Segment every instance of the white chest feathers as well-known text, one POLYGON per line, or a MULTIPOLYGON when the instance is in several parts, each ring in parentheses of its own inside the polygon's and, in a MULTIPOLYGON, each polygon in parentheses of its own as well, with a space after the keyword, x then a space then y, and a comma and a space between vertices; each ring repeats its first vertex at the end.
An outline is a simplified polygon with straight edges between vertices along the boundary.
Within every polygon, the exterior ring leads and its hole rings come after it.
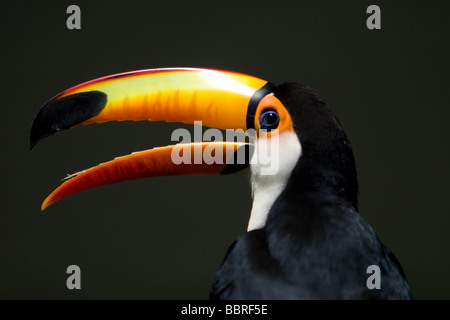
POLYGON ((280 134, 274 134, 269 138, 260 137, 255 143, 254 153, 250 164, 251 180, 253 203, 247 231, 263 228, 266 222, 269 211, 273 204, 285 187, 293 169, 297 163, 302 153, 302 148, 299 140, 297 136, 294 132, 284 132, 280 134))

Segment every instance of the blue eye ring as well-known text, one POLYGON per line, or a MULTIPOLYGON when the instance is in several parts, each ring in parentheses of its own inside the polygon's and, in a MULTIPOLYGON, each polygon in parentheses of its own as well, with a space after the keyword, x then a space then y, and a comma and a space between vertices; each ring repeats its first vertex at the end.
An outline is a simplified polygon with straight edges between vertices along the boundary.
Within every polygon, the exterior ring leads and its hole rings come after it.
POLYGON ((270 110, 263 111, 260 115, 259 120, 259 125, 260 129, 264 129, 268 131, 272 130, 277 128, 280 120, 278 113, 274 110, 270 109, 270 110))

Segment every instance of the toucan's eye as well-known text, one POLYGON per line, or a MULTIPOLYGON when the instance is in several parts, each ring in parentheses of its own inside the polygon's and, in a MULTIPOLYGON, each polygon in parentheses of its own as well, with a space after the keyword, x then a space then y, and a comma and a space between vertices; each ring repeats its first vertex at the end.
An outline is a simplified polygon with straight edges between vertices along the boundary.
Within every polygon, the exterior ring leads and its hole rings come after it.
POLYGON ((279 116, 277 112, 273 110, 268 110, 263 112, 262 112, 259 119, 259 125, 260 129, 265 129, 268 131, 272 130, 277 128, 279 123, 279 116))

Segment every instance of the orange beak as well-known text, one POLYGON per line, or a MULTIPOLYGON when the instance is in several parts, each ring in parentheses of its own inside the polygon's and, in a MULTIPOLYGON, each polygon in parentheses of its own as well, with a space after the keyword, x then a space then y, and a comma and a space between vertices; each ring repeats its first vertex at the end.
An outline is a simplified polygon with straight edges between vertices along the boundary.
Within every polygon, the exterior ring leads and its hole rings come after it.
MULTIPOLYGON (((100 123, 109 121, 140 120, 191 123, 201 120, 203 125, 220 129, 246 130, 255 127, 255 118, 256 108, 261 99, 270 92, 273 85, 263 80, 250 76, 233 72, 205 69, 183 68, 141 70, 104 77, 81 84, 65 91, 54 97, 41 108, 33 122, 30 134, 30 148, 34 147, 38 141, 59 131, 83 124, 100 123)), ((133 179, 169 175, 196 174, 216 174, 235 171, 243 167, 241 163, 236 163, 237 150, 245 150, 247 164, 249 157, 249 144, 238 142, 202 142, 151 149, 115 159, 71 176, 45 199, 42 205, 42 211, 51 204, 74 193, 98 186, 133 179), (197 149, 202 153, 206 151, 213 155, 214 161, 193 161, 197 149), (184 154, 185 162, 174 161, 174 155, 184 154), (230 170, 231 164, 236 168, 230 170)))

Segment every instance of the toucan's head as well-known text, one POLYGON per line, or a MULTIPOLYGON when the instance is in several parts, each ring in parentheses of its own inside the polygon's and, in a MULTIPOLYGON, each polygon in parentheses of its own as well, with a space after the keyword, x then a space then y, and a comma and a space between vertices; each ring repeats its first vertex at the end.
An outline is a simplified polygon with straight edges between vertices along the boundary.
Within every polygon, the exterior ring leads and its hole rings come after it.
POLYGON ((192 123, 200 120, 204 126, 246 133, 250 138, 248 142, 222 141, 189 143, 157 148, 124 156, 72 175, 45 199, 42 209, 71 194, 97 186, 137 178, 167 175, 196 174, 217 174, 234 172, 250 165, 254 201, 248 228, 250 230, 263 227, 271 207, 280 194, 294 188, 314 197, 316 191, 347 199, 356 208, 357 183, 353 156, 350 145, 339 123, 322 100, 306 86, 290 83, 276 86, 264 80, 242 74, 220 70, 184 68, 142 70, 109 76, 90 81, 71 88, 54 97, 41 108, 33 122, 30 135, 30 147, 33 148, 38 141, 56 132, 83 124, 100 123, 110 121, 138 120, 192 123))

